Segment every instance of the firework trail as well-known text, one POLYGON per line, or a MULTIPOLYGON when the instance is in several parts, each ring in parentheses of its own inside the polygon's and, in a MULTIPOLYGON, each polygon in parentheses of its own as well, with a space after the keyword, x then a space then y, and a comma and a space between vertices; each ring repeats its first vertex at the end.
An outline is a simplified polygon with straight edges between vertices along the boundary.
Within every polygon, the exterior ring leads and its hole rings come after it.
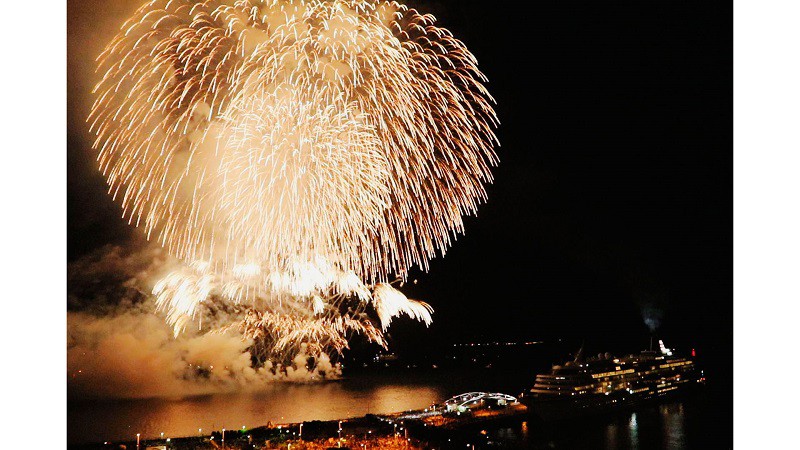
POLYGON ((405 278, 411 265, 426 269, 429 260, 449 247, 452 238, 463 231, 463 216, 475 213, 478 204, 486 200, 484 185, 493 179, 489 168, 496 163, 493 102, 474 56, 446 30, 435 26, 433 18, 394 2, 361 0, 169 1, 150 1, 136 12, 98 58, 99 80, 89 121, 110 194, 121 201, 125 217, 186 263, 155 286, 157 302, 178 334, 214 303, 240 311, 240 320, 232 324, 248 337, 263 339, 266 355, 283 352, 303 343, 324 351, 345 349, 349 333, 359 333, 384 346, 383 332, 395 315, 404 314, 430 324, 432 309, 426 303, 409 300, 387 281, 405 278), (377 317, 381 328, 375 328, 369 314, 377 317))

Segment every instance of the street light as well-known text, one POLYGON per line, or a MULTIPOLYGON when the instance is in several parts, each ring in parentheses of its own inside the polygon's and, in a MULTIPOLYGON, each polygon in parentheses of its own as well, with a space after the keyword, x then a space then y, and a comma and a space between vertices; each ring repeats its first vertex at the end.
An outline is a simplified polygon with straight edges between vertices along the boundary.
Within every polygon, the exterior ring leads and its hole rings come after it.
POLYGON ((137 450, 140 448, 140 433, 138 433, 136 434, 137 442, 137 450))
POLYGON ((302 422, 299 426, 299 440, 302 440, 302 434, 303 424, 302 422))
POLYGON ((222 428, 222 445, 224 449, 225 441, 225 428, 222 428))

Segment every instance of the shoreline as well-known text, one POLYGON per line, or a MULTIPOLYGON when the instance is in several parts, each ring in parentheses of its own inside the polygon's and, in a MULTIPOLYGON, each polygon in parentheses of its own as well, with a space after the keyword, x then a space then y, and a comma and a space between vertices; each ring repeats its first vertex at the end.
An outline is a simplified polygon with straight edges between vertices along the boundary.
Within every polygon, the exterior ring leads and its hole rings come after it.
POLYGON ((444 405, 434 405, 430 408, 377 415, 373 414, 337 420, 317 420, 293 423, 268 424, 250 429, 228 430, 217 430, 198 436, 142 438, 138 446, 135 440, 97 442, 68 445, 68 448, 78 450, 145 449, 198 449, 237 449, 295 449, 368 448, 405 449, 428 448, 433 441, 443 439, 462 428, 511 419, 515 420, 527 415, 527 407, 518 403, 499 409, 487 409, 468 414, 443 414, 444 405))

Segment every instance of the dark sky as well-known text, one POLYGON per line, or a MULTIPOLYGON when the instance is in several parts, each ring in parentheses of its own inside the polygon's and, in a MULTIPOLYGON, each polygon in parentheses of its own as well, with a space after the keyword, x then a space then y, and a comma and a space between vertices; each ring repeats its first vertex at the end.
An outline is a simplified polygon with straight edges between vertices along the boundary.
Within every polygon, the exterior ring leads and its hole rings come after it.
MULTIPOLYGON (((658 334, 674 347, 696 347, 717 361, 729 361, 732 355, 733 254, 732 235, 732 7, 730 2, 643 1, 458 1, 412 2, 437 16, 477 57, 497 104, 501 160, 488 199, 444 258, 433 260, 429 273, 413 275, 419 282, 403 289, 410 296, 428 301, 436 310, 431 330, 411 323, 393 325, 393 339, 401 348, 429 342, 562 337, 590 342, 599 350, 634 351, 646 345, 648 333, 640 311, 645 304, 663 313, 658 334)), ((95 172, 91 155, 74 96, 68 104, 68 248, 70 260, 108 242, 124 242, 131 233, 117 206, 107 198, 102 178, 95 172)), ((71 21, 79 8, 70 6, 71 21)), ((76 81, 72 65, 67 72, 76 81)))

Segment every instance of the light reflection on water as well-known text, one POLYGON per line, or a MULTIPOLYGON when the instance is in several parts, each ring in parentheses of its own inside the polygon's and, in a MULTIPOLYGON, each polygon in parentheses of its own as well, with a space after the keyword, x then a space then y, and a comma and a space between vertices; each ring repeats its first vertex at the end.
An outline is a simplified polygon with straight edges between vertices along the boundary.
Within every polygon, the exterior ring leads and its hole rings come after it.
POLYGON ((176 400, 157 399, 78 403, 69 405, 68 418, 69 441, 73 443, 95 441, 129 439, 139 432, 144 437, 158 437, 162 431, 166 437, 198 435, 201 428, 204 435, 211 430, 261 426, 269 423, 296 422, 314 420, 329 420, 362 416, 369 413, 387 413, 425 407, 444 398, 440 390, 434 386, 391 384, 367 384, 359 382, 340 381, 321 384, 296 385, 279 384, 264 392, 213 395, 176 400))
POLYGON ((629 431, 630 447, 635 450, 639 448, 637 415, 635 411, 631 415, 629 422, 629 431))
POLYGON ((664 448, 684 448, 686 444, 684 416, 684 407, 681 402, 676 404, 666 404, 659 407, 662 419, 664 432, 664 448))
MULTIPOLYGON (((659 402, 639 405, 630 410, 558 422, 543 422, 537 419, 531 419, 512 426, 505 425, 489 430, 489 438, 497 448, 516 449, 603 449, 636 450, 662 449, 667 450, 702 449, 730 449, 732 436, 731 422, 725 414, 709 414, 713 404, 705 395, 664 398, 659 402)), ((478 439, 478 436, 464 436, 465 443, 478 439)))
MULTIPOLYGON (((68 404, 68 440, 72 443, 109 440, 133 439, 138 432, 144 437, 157 437, 164 431, 165 437, 196 435, 201 427, 204 435, 213 430, 260 426, 273 423, 337 419, 362 416, 368 413, 385 413, 421 408, 463 392, 476 390, 509 392, 529 381, 526 373, 482 370, 468 373, 439 371, 417 374, 409 373, 362 376, 336 382, 303 385, 277 384, 262 392, 204 396, 177 400, 160 399, 72 403, 68 404)), ((479 439, 496 441, 502 448, 523 449, 650 449, 727 448, 732 435, 732 422, 717 406, 721 400, 710 401, 703 396, 669 400, 641 406, 632 411, 553 425, 534 419, 488 429, 489 436, 481 435, 479 439)))
POLYGON ((606 425, 606 448, 618 448, 617 439, 617 427, 612 424, 606 425))

